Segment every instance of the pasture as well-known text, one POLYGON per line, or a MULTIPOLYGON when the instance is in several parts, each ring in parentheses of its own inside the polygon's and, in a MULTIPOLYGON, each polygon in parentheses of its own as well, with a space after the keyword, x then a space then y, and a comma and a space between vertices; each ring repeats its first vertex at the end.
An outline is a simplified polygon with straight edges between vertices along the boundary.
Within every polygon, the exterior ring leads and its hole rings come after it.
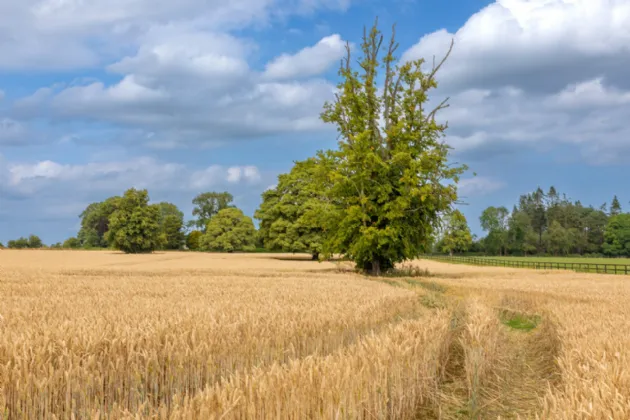
POLYGON ((345 263, 316 263, 305 257, 280 254, 244 254, 158 253, 150 255, 125 255, 109 251, 0 251, 0 419, 104 418, 221 419, 463 419, 530 418, 553 419, 630 419, 630 276, 456 265, 420 260, 409 264, 400 276, 373 279, 356 274, 345 263))
POLYGON ((512 261, 539 262, 568 263, 585 264, 607 264, 630 265, 630 258, 600 258, 578 257, 542 257, 538 256, 526 257, 516 257, 508 256, 504 257, 494 256, 480 258, 497 259, 512 261))

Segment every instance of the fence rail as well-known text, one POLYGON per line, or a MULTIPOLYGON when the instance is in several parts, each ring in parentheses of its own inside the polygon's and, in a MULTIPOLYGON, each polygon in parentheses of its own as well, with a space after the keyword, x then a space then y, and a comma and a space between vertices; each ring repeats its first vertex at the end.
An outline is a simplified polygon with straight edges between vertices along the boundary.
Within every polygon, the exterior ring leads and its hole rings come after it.
POLYGON ((456 263, 472 265, 505 267, 537 269, 546 270, 572 270, 578 272, 586 272, 606 274, 621 274, 630 275, 630 265, 612 264, 576 263, 562 262, 530 261, 497 259, 478 257, 452 256, 438 255, 425 255, 421 258, 439 261, 446 261, 452 263, 456 263))

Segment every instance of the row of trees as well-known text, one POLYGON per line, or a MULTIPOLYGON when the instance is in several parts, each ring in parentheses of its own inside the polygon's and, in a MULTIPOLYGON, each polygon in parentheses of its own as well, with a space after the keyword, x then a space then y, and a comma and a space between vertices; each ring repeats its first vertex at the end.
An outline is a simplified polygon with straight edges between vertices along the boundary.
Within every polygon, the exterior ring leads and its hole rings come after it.
MULTIPOLYGON (((375 275, 391 269, 396 263, 416 257, 430 250, 445 215, 454 225, 461 224, 460 214, 451 212, 457 200, 457 183, 466 166, 449 163, 449 147, 442 141, 447 126, 436 121, 436 114, 447 106, 445 101, 430 109, 425 108, 430 91, 437 87, 436 75, 450 53, 427 68, 423 59, 399 64, 395 54, 398 48, 394 30, 389 43, 383 44, 384 38, 375 24, 363 37, 358 60, 352 57, 349 44, 339 72, 340 80, 334 102, 325 104, 321 117, 324 122, 335 125, 339 134, 338 149, 318 151, 314 157, 296 163, 289 173, 279 177, 277 186, 263 194, 263 202, 254 216, 260 220, 258 238, 267 249, 311 253, 314 258, 327 258, 339 253, 355 262, 358 268, 375 275)), ((149 205, 146 191, 129 190, 120 198, 114 197, 84 212, 78 240, 83 244, 114 246, 127 252, 143 252, 163 246, 179 244, 182 221, 178 214, 160 205, 149 205)), ((229 199, 196 206, 195 231, 188 235, 188 243, 204 249, 250 249, 254 246, 255 232, 251 220, 233 207, 224 208, 229 199)), ((458 241, 447 242, 446 246, 456 248, 458 241)))
MULTIPOLYGON (((44 247, 42 240, 36 235, 31 235, 27 238, 21 237, 15 240, 10 240, 7 244, 8 248, 15 249, 36 249, 44 247)), ((0 248, 3 248, 5 246, 0 242, 0 248)))
POLYGON ((112 247, 130 253, 150 252, 157 249, 173 250, 180 249, 231 251, 255 249, 255 230, 252 220, 232 205, 233 197, 228 193, 207 192, 199 195, 193 199, 193 215, 197 218, 185 224, 183 214, 174 203, 162 202, 149 205, 149 196, 147 190, 137 190, 132 188, 126 191, 123 196, 110 197, 104 201, 90 204, 81 215, 81 227, 77 238, 69 239, 75 247, 92 248, 103 248, 112 247), (186 233, 187 228, 199 228, 186 233))
POLYGON ((583 205, 580 201, 571 201, 565 194, 561 194, 552 186, 546 194, 540 187, 532 193, 521 196, 518 204, 514 206, 511 212, 505 207, 489 207, 484 210, 480 218, 481 227, 488 235, 472 244, 470 251, 483 252, 495 255, 521 255, 544 254, 559 255, 580 254, 601 254, 611 256, 630 256, 630 214, 623 213, 621 204, 615 195, 610 206, 604 204, 598 208, 583 205))

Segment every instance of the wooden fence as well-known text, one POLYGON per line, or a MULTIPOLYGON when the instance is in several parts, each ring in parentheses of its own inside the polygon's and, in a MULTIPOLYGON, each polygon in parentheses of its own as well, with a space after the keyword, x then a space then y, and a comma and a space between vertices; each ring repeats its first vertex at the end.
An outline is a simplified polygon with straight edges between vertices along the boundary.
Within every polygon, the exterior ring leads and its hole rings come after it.
POLYGON ((424 255, 421 258, 447 262, 474 265, 536 269, 547 270, 572 270, 578 272, 586 272, 608 274, 630 274, 630 265, 574 262, 567 262, 531 261, 500 259, 496 259, 481 257, 451 256, 441 255, 424 255))

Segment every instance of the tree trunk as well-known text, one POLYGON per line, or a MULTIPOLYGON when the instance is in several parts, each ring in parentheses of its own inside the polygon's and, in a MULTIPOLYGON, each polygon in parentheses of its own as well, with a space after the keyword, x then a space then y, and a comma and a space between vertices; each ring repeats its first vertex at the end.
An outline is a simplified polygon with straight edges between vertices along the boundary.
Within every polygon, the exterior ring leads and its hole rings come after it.
POLYGON ((380 276, 381 272, 380 261, 381 260, 375 259, 372 260, 371 274, 375 276, 380 276))
POLYGON ((319 253, 312 253, 312 260, 315 261, 319 259, 319 253))
POLYGON ((453 255, 453 250, 451 250, 453 249, 449 250, 449 256, 452 257, 453 255))

